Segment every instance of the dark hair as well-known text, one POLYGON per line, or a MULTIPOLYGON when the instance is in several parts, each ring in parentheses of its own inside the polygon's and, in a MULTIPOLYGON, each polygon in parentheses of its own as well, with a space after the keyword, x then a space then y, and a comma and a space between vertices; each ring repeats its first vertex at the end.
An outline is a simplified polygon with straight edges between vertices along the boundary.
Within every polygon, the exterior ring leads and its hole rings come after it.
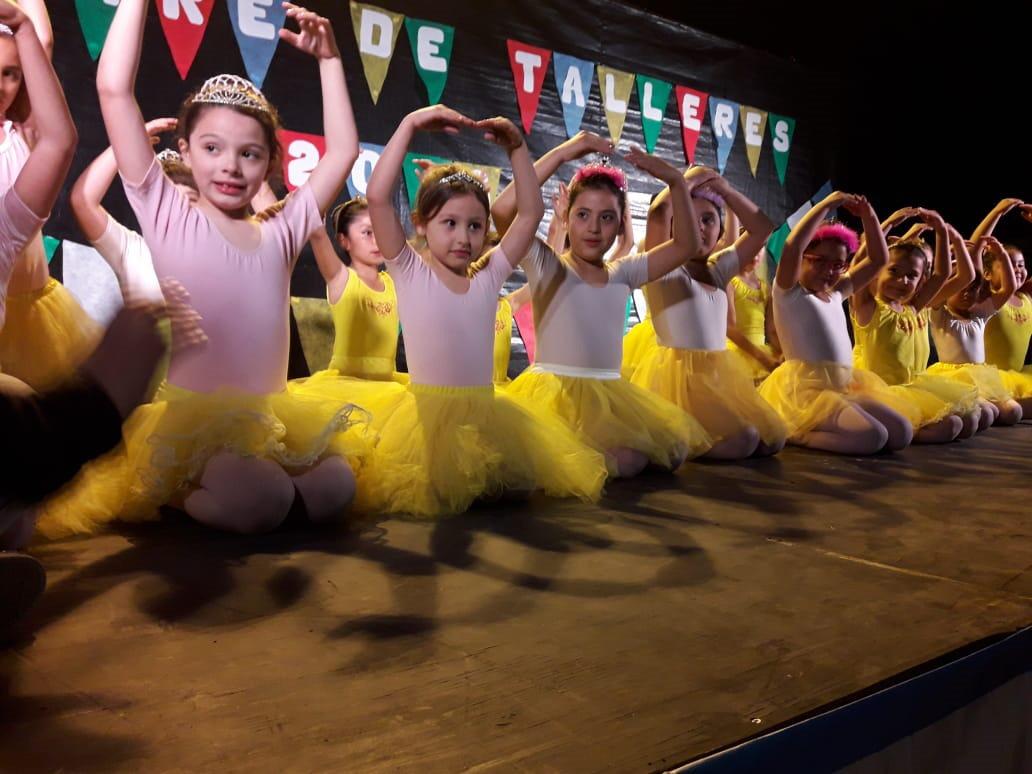
POLYGON ((490 216, 490 202, 485 188, 471 175, 454 164, 445 164, 432 167, 424 172, 417 194, 415 204, 411 214, 413 222, 417 225, 424 225, 437 215, 446 203, 453 197, 470 194, 474 195, 483 207, 486 215, 490 216))
MULTIPOLYGON (((999 254, 994 251, 986 250, 983 254, 983 266, 986 271, 990 270, 1000 257, 999 254)), ((1010 254, 1015 253, 1022 253, 1021 249, 1015 245, 1007 243, 1002 245, 1009 258, 1010 254)))
MULTIPOLYGON (((351 224, 363 213, 368 211, 368 202, 364 196, 358 196, 339 205, 333 210, 331 217, 334 232, 338 237, 347 235, 351 224)), ((349 253, 345 250, 342 259, 345 265, 351 265, 352 259, 349 253)))
POLYGON ((577 175, 568 187, 568 203, 567 218, 572 210, 577 197, 586 190, 599 190, 611 193, 617 198, 621 229, 623 225, 623 215, 626 203, 626 193, 616 183, 611 175, 600 173, 594 174, 590 173, 577 175))
POLYGON ((185 185, 196 190, 197 186, 191 170, 182 160, 174 159, 165 159, 160 162, 165 175, 176 185, 185 185))
POLYGON ((260 125, 269 150, 269 163, 266 175, 267 179, 279 169, 282 152, 277 135, 281 125, 277 111, 269 104, 268 111, 255 109, 237 105, 222 105, 193 102, 196 92, 189 95, 183 103, 178 116, 178 136, 189 144, 189 137, 198 121, 206 110, 217 107, 223 107, 255 119, 260 125))

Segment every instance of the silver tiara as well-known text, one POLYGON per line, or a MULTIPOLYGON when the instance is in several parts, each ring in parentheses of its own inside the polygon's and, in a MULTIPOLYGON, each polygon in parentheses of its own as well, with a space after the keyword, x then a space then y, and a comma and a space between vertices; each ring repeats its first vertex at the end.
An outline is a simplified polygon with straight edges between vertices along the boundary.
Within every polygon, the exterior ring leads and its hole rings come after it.
POLYGON ((170 149, 165 149, 157 154, 157 161, 161 164, 173 162, 182 162, 182 157, 177 151, 170 149))
POLYGON ((459 182, 470 184, 474 184, 482 190, 485 190, 483 182, 473 175, 465 171, 458 171, 442 178, 437 181, 439 185, 446 185, 459 182))
POLYGON ((246 79, 232 74, 220 74, 206 80, 190 102, 194 103, 220 105, 245 108, 267 113, 271 112, 269 104, 263 94, 253 83, 246 79))
POLYGON ((0 23, 0 34, 4 34, 8 35, 13 36, 14 32, 7 24, 0 23))

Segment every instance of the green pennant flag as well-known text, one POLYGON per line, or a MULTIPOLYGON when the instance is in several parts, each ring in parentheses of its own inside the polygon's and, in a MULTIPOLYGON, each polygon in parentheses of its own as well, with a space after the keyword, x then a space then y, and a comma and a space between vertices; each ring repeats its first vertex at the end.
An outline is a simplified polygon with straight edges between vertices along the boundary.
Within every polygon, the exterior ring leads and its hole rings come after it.
POLYGON ((111 3, 101 0, 75 0, 75 5, 90 57, 96 62, 101 52, 110 26, 117 9, 117 2, 111 3))
POLYGON ((769 125, 772 138, 772 145, 776 170, 781 184, 785 184, 789 154, 796 124, 795 119, 770 113, 769 118, 769 125))
POLYGON ((662 129, 664 116, 669 100, 672 84, 659 79, 649 77, 638 74, 636 78, 643 130, 647 151, 652 154, 662 129))
POLYGON ((791 228, 787 222, 780 226, 777 230, 772 233, 767 242, 767 250, 775 265, 779 263, 787 237, 790 234, 791 228))
POLYGON ((52 260, 57 250, 61 243, 59 239, 44 235, 43 238, 43 244, 48 264, 52 260))
POLYGON ((408 194, 410 209, 414 208, 423 170, 416 160, 426 160, 435 165, 446 164, 454 164, 462 170, 466 171, 478 177, 486 183, 486 189, 490 200, 493 201, 500 189, 501 175, 501 168, 487 165, 464 162, 426 154, 407 153, 403 163, 403 176, 408 194))
POLYGON ((450 163, 450 160, 442 157, 427 154, 407 153, 403 165, 403 175, 408 195, 410 209, 414 208, 423 169, 415 161, 425 159, 436 165, 450 163))
POLYGON ((433 105, 439 103, 448 78, 454 38, 454 27, 429 21, 407 17, 404 22, 412 50, 414 64, 427 90, 429 104, 433 105))

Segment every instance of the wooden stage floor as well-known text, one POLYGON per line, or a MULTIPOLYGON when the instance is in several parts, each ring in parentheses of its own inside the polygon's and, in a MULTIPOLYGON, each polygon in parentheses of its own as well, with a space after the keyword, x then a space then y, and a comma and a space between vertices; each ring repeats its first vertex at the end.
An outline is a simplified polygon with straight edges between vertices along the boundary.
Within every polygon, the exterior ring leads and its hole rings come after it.
POLYGON ((663 770, 858 692, 964 645, 1032 623, 1032 425, 992 431, 972 441, 859 461, 790 449, 778 459, 738 465, 691 464, 678 477, 655 474, 613 485, 599 506, 549 500, 481 509, 435 524, 391 520, 336 533, 294 529, 263 537, 221 536, 173 517, 158 525, 37 547, 51 584, 14 644, 0 651, 0 771, 296 772, 419 771, 645 772, 663 770))

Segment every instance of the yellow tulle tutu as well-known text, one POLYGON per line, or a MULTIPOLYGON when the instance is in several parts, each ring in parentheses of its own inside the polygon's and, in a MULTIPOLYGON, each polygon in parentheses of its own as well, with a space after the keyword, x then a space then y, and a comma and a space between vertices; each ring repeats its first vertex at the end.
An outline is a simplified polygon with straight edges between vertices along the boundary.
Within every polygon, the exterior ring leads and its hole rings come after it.
POLYGON ((631 379, 635 370, 645 353, 657 345, 654 326, 651 317, 647 317, 631 328, 624 337, 621 372, 626 379, 631 379))
POLYGON ((942 376, 977 388, 979 397, 995 403, 1005 401, 1013 397, 1011 392, 1007 387, 999 370, 994 366, 986 364, 959 364, 938 362, 929 367, 928 374, 942 376))
POLYGON ((350 403, 333 402, 300 393, 292 384, 282 393, 254 395, 224 390, 213 393, 198 393, 163 384, 153 402, 139 407, 123 425, 123 443, 108 455, 88 465, 73 482, 44 504, 38 528, 45 537, 54 538, 73 533, 88 533, 113 520, 139 521, 157 518, 159 507, 179 501, 196 484, 208 460, 220 452, 271 459, 291 473, 300 472, 329 456, 345 456, 357 474, 371 455, 374 440, 364 410, 350 403))
POLYGON ((645 353, 635 372, 632 383, 650 390, 672 402, 697 419, 715 441, 734 436, 751 425, 758 430, 763 443, 770 445, 782 444, 786 438, 787 428, 775 410, 761 398, 755 387, 750 373, 737 355, 727 350, 712 351, 690 350, 658 346, 645 353))
MULTIPOLYGON (((751 355, 740 348, 730 339, 726 341, 728 350, 738 359, 749 374, 754 383, 757 384, 767 377, 770 373, 762 363, 751 355)), ((764 342, 763 344, 756 344, 760 349, 772 357, 774 357, 773 348, 764 342)))
POLYGON ((378 514, 406 514, 427 519, 464 512, 477 499, 540 490, 549 495, 594 500, 600 495, 607 474, 604 456, 584 445, 556 419, 491 387, 445 387, 414 384, 380 391, 368 404, 377 441, 371 462, 359 472, 355 510, 378 514))
POLYGON ((1012 394, 1014 398, 1023 399, 1032 397, 1032 366, 1027 366, 1019 371, 1007 370, 999 369, 999 375, 1006 389, 1012 394))
MULTIPOLYGON (((673 468, 682 460, 702 455, 713 445, 714 439, 696 419, 668 401, 624 379, 599 379, 557 375, 532 365, 507 387, 507 391, 523 402, 540 407, 559 417, 582 441, 603 454, 612 449, 627 448, 642 452, 655 464, 665 468, 673 468)), ((616 461, 607 454, 610 472, 616 475, 616 461)))
POLYGON ((350 369, 343 371, 333 368, 329 368, 317 372, 309 377, 299 380, 295 380, 295 384, 306 384, 313 387, 322 383, 332 384, 341 379, 358 380, 374 382, 393 382, 404 385, 409 383, 409 374, 392 370, 388 372, 356 369, 350 369))
POLYGON ((872 372, 832 362, 808 362, 797 360, 789 360, 777 367, 759 387, 760 396, 775 409, 787 425, 790 439, 796 439, 814 429, 860 398, 875 400, 896 411, 918 428, 922 423, 922 412, 913 399, 903 391, 888 386, 882 379, 872 372))
POLYGON ((70 375, 92 351, 98 342, 102 331, 99 325, 87 315, 78 302, 65 287, 51 277, 42 289, 8 296, 6 302, 6 321, 0 334, 0 368, 6 373, 25 382, 38 391, 49 389, 70 375))

